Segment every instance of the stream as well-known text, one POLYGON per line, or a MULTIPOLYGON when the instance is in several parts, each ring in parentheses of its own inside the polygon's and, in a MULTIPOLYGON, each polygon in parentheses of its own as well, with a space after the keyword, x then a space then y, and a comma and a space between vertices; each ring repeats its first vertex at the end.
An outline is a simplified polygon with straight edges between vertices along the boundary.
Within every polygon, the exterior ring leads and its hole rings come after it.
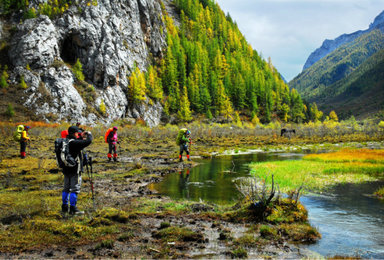
MULTIPOLYGON (((307 195, 301 197, 301 202, 308 210, 310 223, 317 228, 322 235, 321 239, 315 244, 300 246, 325 256, 349 256, 367 258, 384 258, 384 202, 370 196, 378 187, 383 186, 384 182, 339 185, 325 194, 307 195)), ((184 199, 209 202, 222 205, 237 201, 241 196, 234 185, 237 179, 250 176, 248 166, 249 162, 256 162, 280 160, 299 160, 305 155, 301 153, 263 153, 258 153, 219 156, 209 160, 201 160, 199 166, 176 173, 167 175, 161 182, 151 185, 152 189, 163 195, 166 195, 174 199, 184 199)))

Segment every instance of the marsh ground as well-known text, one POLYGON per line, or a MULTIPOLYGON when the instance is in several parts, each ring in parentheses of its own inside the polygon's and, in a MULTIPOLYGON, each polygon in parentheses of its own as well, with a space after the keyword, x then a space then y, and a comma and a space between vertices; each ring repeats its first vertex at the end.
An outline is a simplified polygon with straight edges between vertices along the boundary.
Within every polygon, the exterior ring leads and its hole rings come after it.
MULTIPOLYGON (((93 167, 96 196, 96 204, 94 209, 91 197, 89 179, 86 173, 83 174, 82 192, 79 201, 79 207, 87 212, 84 216, 69 217, 60 215, 60 197, 63 178, 55 163, 52 143, 62 129, 56 128, 43 128, 38 126, 31 130, 32 141, 28 151, 28 157, 23 160, 18 158, 18 144, 6 137, 0 145, 1 160, 0 165, 0 241, 0 257, 51 257, 56 258, 133 257, 156 258, 217 257, 303 257, 309 254, 295 248, 294 243, 312 242, 319 238, 319 234, 307 222, 305 209, 290 201, 279 201, 277 214, 283 214, 288 217, 278 221, 249 221, 246 202, 224 207, 215 205, 185 201, 177 201, 155 194, 146 187, 150 183, 160 181, 165 174, 195 166, 194 162, 177 162, 178 148, 175 144, 176 129, 151 130, 144 128, 131 128, 121 132, 121 144, 118 163, 106 161, 107 147, 103 140, 102 130, 96 128, 92 130, 96 139, 87 150, 92 156, 94 161, 93 167)), ((192 150, 192 159, 199 157, 209 157, 213 154, 228 150, 239 151, 239 149, 293 149, 298 144, 305 145, 311 142, 311 138, 279 138, 277 134, 258 136, 248 134, 234 138, 235 131, 229 130, 220 134, 219 131, 203 134, 203 130, 196 129, 192 150)), ((8 134, 11 130, 3 128, 1 133, 8 134)))

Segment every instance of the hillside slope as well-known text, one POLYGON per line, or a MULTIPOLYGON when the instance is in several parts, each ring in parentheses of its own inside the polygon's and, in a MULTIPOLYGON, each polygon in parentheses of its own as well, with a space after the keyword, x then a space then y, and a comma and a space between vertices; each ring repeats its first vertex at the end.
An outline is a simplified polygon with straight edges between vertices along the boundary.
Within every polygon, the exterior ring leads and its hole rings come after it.
MULTIPOLYGON (((348 82, 348 77, 373 55, 379 51, 384 49, 384 33, 380 30, 374 30, 367 34, 364 34, 353 41, 343 45, 302 72, 289 83, 290 87, 296 88, 303 97, 305 99, 310 102, 317 102, 321 108, 321 104, 329 104, 334 97, 343 93, 347 86, 340 83, 336 84, 338 81, 346 79, 348 82)), ((341 108, 343 107, 342 96, 339 96, 337 104, 333 108, 337 113, 346 112, 341 108)), ((328 105, 326 111, 330 110, 328 105)), ((368 89, 365 90, 369 93, 368 89)))
POLYGON ((346 78, 339 81, 327 87, 323 92, 329 94, 320 96, 317 100, 321 109, 322 109, 326 112, 333 110, 337 110, 340 116, 346 118, 352 115, 358 118, 363 118, 372 115, 377 112, 384 109, 384 50, 381 50, 373 55, 369 58, 346 78), (327 96, 331 96, 333 98, 327 98, 327 96))

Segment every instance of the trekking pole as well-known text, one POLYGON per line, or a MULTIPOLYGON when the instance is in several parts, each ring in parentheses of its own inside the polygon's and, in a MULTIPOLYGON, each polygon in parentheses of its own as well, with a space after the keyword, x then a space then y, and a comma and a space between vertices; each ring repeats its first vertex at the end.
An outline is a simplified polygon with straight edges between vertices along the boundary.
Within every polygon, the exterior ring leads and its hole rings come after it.
POLYGON ((189 153, 191 154, 192 140, 190 136, 189 141, 190 141, 189 144, 189 153))
POLYGON ((95 199, 94 192, 93 175, 92 158, 93 157, 89 157, 88 161, 86 165, 87 172, 90 182, 91 192, 93 204, 93 210, 95 210, 95 199))
POLYGON ((118 154, 120 158, 121 156, 121 142, 119 141, 117 142, 118 146, 118 150, 119 154, 118 154))

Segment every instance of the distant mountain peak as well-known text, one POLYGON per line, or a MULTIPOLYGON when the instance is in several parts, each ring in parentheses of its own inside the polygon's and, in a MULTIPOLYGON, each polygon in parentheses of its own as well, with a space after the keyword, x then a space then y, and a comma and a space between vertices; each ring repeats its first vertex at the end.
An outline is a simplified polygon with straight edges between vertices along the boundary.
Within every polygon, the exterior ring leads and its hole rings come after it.
POLYGON ((370 30, 378 28, 382 30, 383 30, 384 26, 384 11, 382 11, 374 20, 374 22, 370 24, 369 29, 370 30))
POLYGON ((362 34, 367 33, 375 29, 380 29, 384 33, 384 10, 374 19, 374 22, 370 24, 368 30, 359 30, 355 32, 348 34, 343 34, 332 40, 327 39, 322 43, 321 47, 312 52, 305 63, 303 67, 303 71, 308 68, 321 59, 342 45, 353 41, 357 38, 361 36, 362 34))

